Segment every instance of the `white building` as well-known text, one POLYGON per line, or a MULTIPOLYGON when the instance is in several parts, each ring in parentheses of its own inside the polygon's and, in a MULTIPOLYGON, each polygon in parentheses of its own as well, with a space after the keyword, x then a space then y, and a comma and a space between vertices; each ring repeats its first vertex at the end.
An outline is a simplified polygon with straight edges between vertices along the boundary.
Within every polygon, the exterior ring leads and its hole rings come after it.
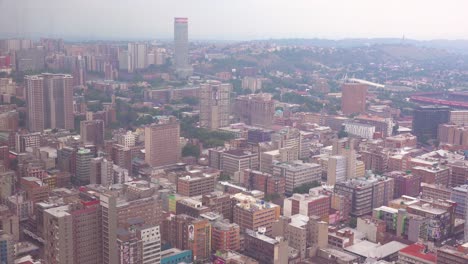
POLYGON ((255 93, 255 91, 263 89, 262 88, 262 79, 259 78, 246 76, 246 77, 243 78, 242 83, 242 89, 248 89, 252 91, 252 93, 255 93))
POLYGON ((375 132, 375 126, 370 125, 351 122, 349 122, 344 124, 345 126, 345 132, 346 132, 352 135, 357 136, 368 139, 372 139, 375 132))
POLYGON ((328 158, 327 177, 327 184, 332 185, 333 185, 337 182, 343 181, 346 180, 347 176, 347 158, 344 156, 338 155, 334 155, 336 156, 331 156, 328 158))
POLYGON ((161 260, 161 239, 160 230, 159 226, 153 226, 151 227, 143 228, 138 231, 139 238, 142 242, 142 254, 143 264, 159 264, 161 260))
POLYGON ((286 193, 293 194, 293 189, 302 185, 303 184, 311 183, 317 181, 319 182, 321 179, 321 167, 319 164, 311 163, 304 163, 301 161, 293 161, 295 162, 281 163, 277 163, 273 165, 273 174, 285 178, 285 189, 286 193))
POLYGON ((124 134, 121 134, 117 136, 117 140, 118 144, 123 146, 126 147, 131 147, 135 146, 136 141, 136 137, 134 133, 132 131, 128 131, 124 134))

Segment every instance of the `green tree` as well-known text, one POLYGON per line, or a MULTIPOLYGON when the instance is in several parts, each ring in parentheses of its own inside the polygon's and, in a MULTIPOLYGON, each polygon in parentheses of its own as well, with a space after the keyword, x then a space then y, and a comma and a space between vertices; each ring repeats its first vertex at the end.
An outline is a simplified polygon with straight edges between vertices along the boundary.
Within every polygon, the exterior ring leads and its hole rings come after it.
POLYGON ((313 181, 315 182, 307 183, 303 184, 293 189, 293 193, 298 193, 300 194, 309 193, 309 190, 312 188, 317 187, 321 185, 318 181, 313 181))
POLYGON ((25 101, 20 99, 15 96, 14 95, 11 99, 11 103, 14 104, 15 104, 19 107, 24 107, 26 106, 26 102, 25 101))
POLYGON ((218 179, 220 181, 229 181, 231 180, 231 176, 227 174, 223 173, 221 173, 218 179))
POLYGON ((357 218, 355 217, 351 217, 350 221, 349 222, 349 226, 352 228, 356 228, 357 226, 357 218))
POLYGON ((182 150, 182 156, 185 157, 192 156, 198 158, 200 155, 200 150, 198 146, 191 144, 186 144, 182 150))
POLYGON ((75 116, 74 120, 74 124, 75 130, 77 133, 80 133, 80 122, 85 120, 85 116, 81 115, 76 115, 78 116, 75 116))
POLYGON ((348 136, 348 133, 343 129, 341 129, 338 133, 338 138, 340 138, 340 139, 348 136))
POLYGON ((96 112, 101 111, 103 110, 103 106, 102 103, 99 103, 95 104, 91 104, 87 106, 87 109, 92 112, 96 112))
POLYGON ((148 113, 137 118, 133 123, 136 126, 140 126, 150 124, 155 122, 155 119, 150 115, 148 113))
POLYGON ((275 193, 271 194, 269 194, 265 195, 264 200, 269 202, 272 201, 276 200, 282 197, 279 195, 281 194, 275 193))
POLYGON ((187 104, 193 106, 195 106, 199 104, 199 99, 197 97, 189 96, 187 97, 183 97, 181 100, 182 103, 187 104))

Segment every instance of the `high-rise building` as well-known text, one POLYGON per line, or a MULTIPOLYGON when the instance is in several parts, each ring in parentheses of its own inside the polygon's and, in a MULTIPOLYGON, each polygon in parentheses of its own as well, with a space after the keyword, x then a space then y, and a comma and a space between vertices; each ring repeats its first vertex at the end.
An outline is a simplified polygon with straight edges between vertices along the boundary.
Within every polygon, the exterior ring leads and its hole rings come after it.
POLYGON ((16 138, 15 142, 16 144, 15 148, 16 152, 20 153, 25 152, 27 148, 36 148, 41 146, 41 133, 37 132, 33 133, 24 134, 16 133, 16 138))
POLYGON ((193 254, 193 260, 203 261, 209 259, 211 251, 211 225, 208 220, 196 219, 187 215, 182 214, 178 215, 172 215, 163 220, 162 231, 162 235, 164 242, 169 243, 175 247, 183 250, 188 249, 192 250, 193 254))
POLYGON ((150 264, 157 264, 161 263, 161 238, 159 226, 145 226, 140 222, 127 229, 120 229, 118 233, 117 240, 119 252, 119 264, 135 263, 150 264))
POLYGON ((450 177, 450 169, 446 166, 443 165, 439 166, 414 166, 411 171, 414 175, 422 177, 421 178, 421 182, 432 184, 439 184, 444 186, 448 186, 450 177))
POLYGON ((285 193, 285 183, 286 181, 284 177, 277 176, 273 176, 272 174, 262 172, 250 169, 245 169, 243 173, 243 179, 240 181, 250 190, 258 190, 263 192, 267 195, 277 194, 281 194, 285 193))
POLYGON ((460 110, 456 111, 450 111, 449 118, 449 122, 458 125, 468 125, 468 111, 464 110, 460 110))
POLYGON ((121 70, 129 70, 129 52, 126 50, 119 50, 118 54, 118 58, 119 68, 121 70))
POLYGON ((240 149, 232 149, 234 150, 229 150, 222 153, 221 160, 221 170, 228 175, 232 176, 235 181, 240 182, 241 180, 241 176, 242 172, 246 169, 258 169, 258 157, 257 153, 253 153, 244 151, 240 149))
POLYGON ((28 111, 28 120, 29 130, 35 132, 40 132, 47 128, 53 128, 74 129, 73 102, 73 78, 71 75, 63 74, 50 74, 46 73, 41 75, 27 76, 25 77, 26 83, 26 96, 28 111))
POLYGON ((223 221, 217 221, 212 224, 212 250, 214 251, 221 250, 225 251, 226 250, 240 250, 240 227, 236 224, 223 221))
POLYGON ((254 93, 258 90, 261 90, 262 88, 262 79, 260 78, 253 77, 249 76, 245 76, 242 80, 242 89, 248 89, 252 92, 250 93, 254 93))
POLYGON ((177 17, 179 18, 174 18, 174 65, 176 73, 179 78, 186 78, 192 75, 193 70, 189 62, 189 52, 188 29, 188 18, 183 18, 177 17))
POLYGON ((145 127, 145 161, 151 166, 157 167, 174 164, 178 162, 181 156, 180 141, 180 123, 175 117, 171 117, 169 120, 155 124, 150 125, 145 127))
POLYGON ((310 163, 304 163, 300 161, 294 161, 296 162, 282 163, 277 163, 273 165, 273 175, 278 176, 285 178, 285 190, 287 194, 292 194, 295 187, 299 187, 304 184, 309 184, 315 182, 319 182, 321 179, 322 170, 320 164, 310 163))
POLYGON ((298 160, 299 158, 300 147, 301 135, 299 130, 295 128, 292 128, 288 127, 283 129, 272 135, 272 142, 274 147, 278 149, 285 148, 293 148, 293 152, 294 158, 293 160, 298 160))
POLYGON ((275 111, 275 102, 272 98, 272 94, 254 94, 250 95, 239 96, 237 99, 236 97, 235 108, 235 114, 239 117, 240 121, 250 125, 262 127, 270 127, 273 123, 273 118, 275 111))
POLYGON ((320 217, 316 216, 311 216, 308 223, 309 227, 308 230, 309 234, 308 236, 310 245, 312 245, 312 247, 315 252, 311 252, 311 255, 315 255, 316 251, 319 249, 326 248, 328 245, 328 223, 320 220, 320 217))
POLYGON ((398 198, 404 195, 408 196, 415 197, 419 196, 421 189, 421 177, 407 172, 395 171, 391 171, 393 172, 386 173, 385 176, 389 177, 394 179, 395 184, 394 185, 394 198, 398 198))
POLYGON ((463 185, 451 188, 451 193, 449 198, 445 198, 448 200, 451 200, 457 203, 457 207, 455 208, 455 212, 458 218, 464 218, 466 211, 465 211, 468 205, 467 206, 466 201, 468 194, 468 184, 464 184, 466 185, 463 185))
POLYGON ((204 128, 212 129, 212 130, 227 126, 229 125, 230 101, 230 95, 232 88, 232 84, 222 83, 218 81, 208 81, 205 83, 201 84, 200 91, 200 126, 204 128))
POLYGON ((76 170, 75 175, 73 180, 74 184, 79 185, 86 185, 90 183, 91 171, 91 162, 94 156, 94 154, 88 149, 82 148, 77 151, 76 156, 76 170))
POLYGON ((241 232, 245 232, 246 229, 254 230, 258 230, 258 228, 262 227, 266 228, 266 234, 270 235, 272 231, 272 226, 273 222, 279 218, 280 214, 280 208, 278 205, 267 202, 262 202, 255 198, 251 196, 245 195, 239 193, 234 196, 233 199, 239 202, 234 206, 233 213, 233 222, 240 226, 241 232))
POLYGON ((0 263, 9 264, 13 264, 15 261, 15 248, 14 250, 15 243, 12 236, 8 234, 4 233, 4 231, 0 231, 0 263))
POLYGON ((111 194, 104 193, 100 195, 101 216, 102 230, 102 264, 109 264, 118 263, 117 240, 117 214, 118 216, 117 207, 117 198, 111 194))
POLYGON ((128 178, 128 170, 127 170, 116 165, 111 160, 101 157, 91 159, 90 166, 90 184, 99 184, 107 187, 114 184, 121 184, 125 183, 126 178, 128 178))
POLYGON ((295 194, 288 198, 283 201, 283 208, 285 216, 290 216, 294 215, 299 214, 309 217, 314 215, 319 216, 322 221, 328 221, 331 200, 330 196, 318 193, 313 193, 311 194, 295 194))
MULTIPOLYGON (((467 244, 468 242, 468 221, 465 221, 464 232, 464 240, 467 244)), ((465 219, 468 219, 468 191, 466 192, 465 207, 465 219)))
POLYGON ((346 205, 350 208, 352 216, 360 216, 371 213, 373 208, 385 205, 393 198, 394 184, 394 179, 375 175, 369 175, 363 178, 357 178, 336 183, 334 187, 334 193, 345 196, 350 204, 346 205))
POLYGON ((75 248, 74 246, 73 231, 73 220, 72 216, 69 212, 69 206, 66 205, 44 210, 44 230, 45 250, 46 254, 45 259, 47 263, 74 263, 74 256, 73 252, 75 248))
POLYGON ((143 43, 129 43, 128 46, 128 61, 127 59, 128 65, 128 72, 133 72, 136 70, 143 69, 147 67, 148 65, 147 61, 147 57, 148 49, 147 44, 143 43))
POLYGON ((247 230, 244 241, 245 250, 244 254, 258 260, 260 264, 279 264, 288 263, 288 243, 281 237, 274 239, 265 235, 262 229, 258 232, 250 230, 247 230))
POLYGON ((345 156, 337 155, 333 156, 328 157, 327 177, 327 184, 332 185, 337 184, 335 183, 340 182, 346 180, 347 176, 347 160, 345 156))
POLYGON ((117 136, 117 143, 125 147, 131 147, 135 146, 136 138, 135 134, 131 131, 127 131, 125 134, 121 134, 117 136))
POLYGON ((44 82, 46 104, 46 127, 49 128, 74 129, 73 100, 73 76, 66 74, 42 74, 44 82))
POLYGON ((15 132, 18 130, 19 124, 19 112, 17 111, 10 111, 6 112, 0 113, 0 131, 11 132, 15 132))
POLYGON ((347 83, 342 85, 342 101, 341 103, 343 115, 349 115, 358 113, 362 113, 366 111, 366 103, 367 89, 367 85, 363 84, 355 83, 347 83))
POLYGON ((142 242, 142 264, 159 264, 161 260, 161 237, 160 230, 159 226, 154 226, 150 227, 142 228, 137 231, 137 235, 142 242))
POLYGON ((457 161, 449 164, 450 170, 450 178, 449 182, 451 187, 454 187, 466 184, 468 181, 468 164, 462 161, 457 161))
POLYGON ((104 143, 104 121, 102 120, 88 120, 84 121, 80 121, 80 130, 81 138, 83 142, 88 143, 95 145, 103 145, 104 143))
POLYGON ((45 113, 46 108, 45 103, 44 78, 41 76, 35 75, 33 76, 25 76, 26 88, 26 96, 28 119, 28 127, 30 131, 35 132, 42 132, 46 128, 45 113))
POLYGON ((418 106, 413 112, 413 122, 412 126, 413 130, 412 133, 417 137, 418 141, 423 142, 432 139, 436 139, 438 135, 438 126, 449 121, 450 108, 445 106, 418 106))
POLYGON ((190 197, 208 194, 214 191, 215 185, 215 175, 206 174, 198 177, 196 176, 192 177, 192 176, 179 177, 177 180, 177 192, 182 195, 190 197))

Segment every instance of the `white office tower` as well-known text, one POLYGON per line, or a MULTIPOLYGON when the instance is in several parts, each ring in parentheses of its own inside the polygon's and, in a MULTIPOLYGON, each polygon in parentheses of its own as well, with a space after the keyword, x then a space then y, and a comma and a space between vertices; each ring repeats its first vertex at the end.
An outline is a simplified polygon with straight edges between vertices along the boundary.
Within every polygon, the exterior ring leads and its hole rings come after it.
POLYGON ((193 74, 193 70, 189 62, 189 53, 188 30, 188 18, 174 18, 174 58, 173 62, 176 75, 180 78, 183 79, 187 78, 193 74))
POLYGON ((142 242, 142 253, 143 251, 142 262, 144 264, 156 264, 160 263, 161 259, 161 239, 160 230, 159 226, 153 226, 151 227, 141 228, 138 232, 138 237, 142 242))

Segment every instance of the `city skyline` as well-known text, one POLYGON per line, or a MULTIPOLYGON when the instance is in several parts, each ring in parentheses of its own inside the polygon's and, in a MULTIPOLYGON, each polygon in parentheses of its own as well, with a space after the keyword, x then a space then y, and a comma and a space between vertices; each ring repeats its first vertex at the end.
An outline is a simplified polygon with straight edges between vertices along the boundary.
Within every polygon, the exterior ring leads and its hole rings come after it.
POLYGON ((268 1, 264 0, 254 1, 216 1, 210 0, 193 2, 185 0, 174 1, 150 1, 138 0, 130 2, 122 1, 80 1, 72 0, 65 2, 54 0, 46 0, 39 2, 2 0, 0 4, 0 9, 6 10, 0 20, 0 37, 17 37, 36 38, 40 36, 59 37, 81 40, 110 39, 170 39, 172 35, 172 22, 174 17, 188 17, 191 21, 189 38, 203 40, 242 40, 280 38, 315 38, 336 39, 359 38, 399 38, 404 37, 421 40, 440 39, 468 39, 468 32, 461 25, 468 23, 463 11, 468 7, 468 3, 456 0, 448 0, 442 8, 436 1, 393 1, 384 7, 374 1, 362 0, 342 3, 341 1, 295 1, 286 5, 283 1, 268 1))

